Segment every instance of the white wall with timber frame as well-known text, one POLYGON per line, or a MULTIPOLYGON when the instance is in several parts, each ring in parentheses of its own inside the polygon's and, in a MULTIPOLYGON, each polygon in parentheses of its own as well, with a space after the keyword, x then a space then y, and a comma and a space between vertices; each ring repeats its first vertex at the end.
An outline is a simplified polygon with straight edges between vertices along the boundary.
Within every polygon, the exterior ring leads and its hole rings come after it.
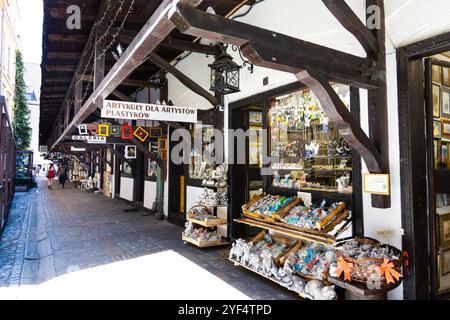
MULTIPOLYGON (((364 194, 364 228, 366 236, 373 237, 400 248, 402 247, 402 231, 400 189, 400 162, 398 120, 398 98, 396 48, 450 31, 450 2, 438 0, 389 0, 385 2, 386 23, 387 75, 389 122, 386 128, 389 132, 392 205, 390 209, 376 209, 371 207, 371 197, 364 194)), ((321 1, 300 0, 296 1, 284 0, 267 0, 255 6, 248 15, 237 20, 292 36, 315 43, 356 55, 364 56, 365 52, 354 37, 342 27, 321 1)), ((253 75, 243 68, 241 72, 241 92, 228 96, 227 101, 232 102, 291 83, 296 82, 295 76, 287 73, 256 67, 253 75), (269 77, 269 85, 263 86, 263 77, 269 77)), ((197 54, 192 54, 175 66, 205 88, 209 88, 209 71, 208 64, 212 62, 212 58, 197 54)), ((203 109, 207 103, 205 99, 194 94, 169 73, 169 98, 176 103, 203 109)), ((368 133, 368 115, 367 94, 366 90, 361 90, 361 118, 362 128, 368 133)), ((365 1, 357 0, 346 0, 348 4, 363 21, 365 16, 365 1)), ((403 295, 402 287, 389 294, 391 299, 401 299, 403 295)), ((242 63, 241 59, 229 49, 229 53, 233 54, 237 63, 242 63)), ((227 128, 228 117, 225 111, 225 128, 227 128)), ((244 7, 236 15, 243 13, 248 9, 244 7)), ((363 164, 363 173, 368 172, 363 164)))

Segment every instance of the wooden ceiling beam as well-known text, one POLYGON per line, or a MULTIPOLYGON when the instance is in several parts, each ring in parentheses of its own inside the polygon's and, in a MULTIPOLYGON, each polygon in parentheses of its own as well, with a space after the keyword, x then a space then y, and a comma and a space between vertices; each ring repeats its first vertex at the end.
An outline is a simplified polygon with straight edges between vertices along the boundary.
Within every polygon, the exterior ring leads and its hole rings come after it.
POLYGON ((169 14, 177 4, 187 2, 194 7, 198 6, 203 0, 164 0, 158 8, 153 14, 136 37, 96 89, 87 100, 81 109, 74 117, 70 124, 59 137, 54 140, 52 147, 53 148, 62 140, 64 136, 70 132, 75 126, 83 121, 96 109, 98 104, 108 96, 138 67, 139 67, 149 54, 154 51, 175 28, 175 26, 169 18, 169 14))
POLYGON ((319 45, 311 43, 272 31, 198 10, 190 6, 179 4, 171 14, 171 19, 181 32, 192 36, 204 38, 241 47, 242 54, 256 65, 263 67, 296 74, 308 68, 314 69, 326 75, 332 81, 368 89, 377 88, 377 81, 373 79, 375 62, 371 59, 360 57, 319 45))
POLYGON ((322 1, 328 9, 336 18, 344 28, 348 30, 357 39, 364 49, 368 54, 372 55, 378 51, 378 43, 376 38, 372 32, 367 28, 359 18, 348 5, 344 0, 322 0, 322 1))
POLYGON ((155 53, 151 53, 148 58, 152 63, 164 70, 170 73, 176 78, 184 85, 195 93, 201 96, 207 100, 215 107, 220 104, 217 98, 208 91, 199 85, 190 78, 155 53))

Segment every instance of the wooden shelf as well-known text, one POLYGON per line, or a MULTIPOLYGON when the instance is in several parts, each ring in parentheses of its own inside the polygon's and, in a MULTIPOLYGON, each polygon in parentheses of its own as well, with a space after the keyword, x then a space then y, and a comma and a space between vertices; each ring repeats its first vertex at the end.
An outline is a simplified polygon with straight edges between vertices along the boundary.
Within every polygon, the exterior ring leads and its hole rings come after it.
POLYGON ((226 245, 230 244, 225 240, 223 239, 220 240, 206 241, 201 241, 190 238, 185 236, 183 232, 182 234, 182 240, 186 242, 190 243, 198 247, 203 248, 219 246, 226 245))
POLYGON ((332 236, 325 234, 320 234, 316 231, 312 230, 311 232, 306 232, 295 230, 290 229, 265 222, 253 220, 254 219, 247 219, 235 219, 234 221, 238 223, 244 224, 276 232, 295 239, 308 241, 322 244, 327 245, 331 245, 336 243, 336 239, 332 236))
POLYGON ((227 220, 225 219, 213 219, 209 221, 207 220, 199 220, 191 218, 188 217, 187 220, 188 221, 201 226, 209 228, 212 227, 214 227, 222 225, 227 225, 227 220))
POLYGON ((228 185, 222 186, 217 186, 203 185, 202 183, 201 187, 204 188, 219 189, 226 189, 230 187, 228 185))
POLYGON ((231 259, 228 259, 235 264, 259 275, 285 288, 290 291, 294 292, 299 295, 302 299, 309 299, 304 293, 300 292, 298 292, 289 288, 283 286, 277 279, 273 277, 269 277, 252 269, 247 266, 240 263, 235 260, 231 259))

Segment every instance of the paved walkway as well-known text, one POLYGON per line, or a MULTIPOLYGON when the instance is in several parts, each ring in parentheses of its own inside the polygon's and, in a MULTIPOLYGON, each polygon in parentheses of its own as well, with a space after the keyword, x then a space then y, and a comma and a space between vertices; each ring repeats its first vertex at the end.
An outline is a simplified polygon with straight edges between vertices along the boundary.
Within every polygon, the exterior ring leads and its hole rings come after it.
POLYGON ((10 221, 11 229, 6 228, 2 238, 6 251, 1 247, 0 256, 1 286, 10 288, 0 288, 0 297, 19 298, 76 298, 195 299, 296 299, 295 295, 250 272, 234 266, 220 256, 224 248, 203 250, 182 242, 180 238, 182 229, 164 221, 158 221, 152 216, 143 216, 143 212, 124 212, 129 206, 120 200, 107 198, 99 194, 90 194, 80 190, 47 189, 44 181, 39 181, 39 190, 16 196, 10 221), (27 206, 31 209, 27 215, 27 206), (7 278, 11 281, 2 281, 7 278))

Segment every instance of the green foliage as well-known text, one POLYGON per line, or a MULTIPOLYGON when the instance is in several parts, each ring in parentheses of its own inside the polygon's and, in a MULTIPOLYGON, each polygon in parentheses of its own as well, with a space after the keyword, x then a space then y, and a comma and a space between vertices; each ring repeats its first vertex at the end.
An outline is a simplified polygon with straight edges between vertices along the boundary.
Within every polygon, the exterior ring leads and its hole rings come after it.
POLYGON ((24 78, 24 67, 22 54, 18 51, 16 53, 16 66, 15 89, 15 95, 14 100, 15 104, 13 126, 13 130, 17 145, 18 149, 24 150, 29 149, 31 142, 30 112, 27 104, 26 95, 26 86, 24 78))

